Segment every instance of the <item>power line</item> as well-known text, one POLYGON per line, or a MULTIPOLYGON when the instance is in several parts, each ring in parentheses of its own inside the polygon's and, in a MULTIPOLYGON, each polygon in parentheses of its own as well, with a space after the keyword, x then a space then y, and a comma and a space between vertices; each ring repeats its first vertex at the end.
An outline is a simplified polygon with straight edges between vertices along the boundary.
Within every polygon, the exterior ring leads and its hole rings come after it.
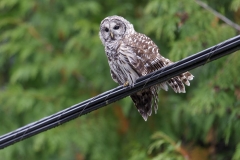
POLYGON ((37 134, 58 126, 64 123, 95 110, 128 96, 138 91, 154 85, 165 81, 182 73, 190 70, 200 66, 227 55, 232 53, 240 49, 240 35, 239 35, 200 52, 190 56, 186 58, 145 76, 138 79, 135 85, 126 87, 120 86, 113 89, 105 92, 99 95, 72 106, 68 108, 54 114, 22 127, 14 131, 8 133, 4 135, 0 136, 0 149, 4 148, 15 143, 37 134))

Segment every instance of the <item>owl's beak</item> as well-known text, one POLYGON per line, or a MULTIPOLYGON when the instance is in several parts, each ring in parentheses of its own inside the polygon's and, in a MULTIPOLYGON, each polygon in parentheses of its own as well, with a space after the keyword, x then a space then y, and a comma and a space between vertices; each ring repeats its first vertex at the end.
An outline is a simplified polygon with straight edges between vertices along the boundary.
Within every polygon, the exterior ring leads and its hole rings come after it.
POLYGON ((110 35, 113 40, 114 36, 112 32, 110 32, 110 35))

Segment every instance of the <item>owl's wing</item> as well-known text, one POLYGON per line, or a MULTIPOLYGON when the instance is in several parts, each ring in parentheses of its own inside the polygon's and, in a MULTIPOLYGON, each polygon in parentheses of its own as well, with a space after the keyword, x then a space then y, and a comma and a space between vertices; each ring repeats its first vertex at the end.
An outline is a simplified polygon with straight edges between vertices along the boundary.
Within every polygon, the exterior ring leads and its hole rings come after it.
MULTIPOLYGON (((146 75, 162 67, 164 65, 159 61, 153 61, 154 59, 156 60, 156 55, 154 55, 150 52, 151 51, 144 47, 140 41, 143 37, 136 35, 132 36, 134 37, 126 37, 123 41, 119 48, 120 52, 121 52, 120 56, 125 56, 121 59, 126 59, 125 62, 127 62, 130 67, 137 73, 139 77, 146 75)), ((165 82, 161 84, 140 91, 129 96, 132 98, 132 99, 139 113, 141 114, 146 122, 148 115, 149 117, 152 113, 152 108, 153 106, 156 113, 158 106, 158 92, 159 86, 165 90, 168 88, 165 82)), ((150 42, 154 43, 149 39, 149 43, 150 42)), ((155 49, 157 49, 157 47, 155 44, 155 49)), ((149 37, 144 36, 147 38, 149 37)))
MULTIPOLYGON (((124 44, 127 44, 128 50, 129 51, 135 54, 136 58, 134 60, 135 63, 132 64, 134 68, 139 68, 139 67, 141 63, 141 67, 142 73, 141 71, 141 76, 143 76, 154 71, 159 69, 167 65, 164 60, 162 56, 159 53, 159 51, 157 45, 149 38, 143 34, 137 33, 135 34, 133 34, 124 39, 124 44)), ((129 59, 131 57, 127 55, 129 59)))
MULTIPOLYGON (((127 46, 135 53, 138 60, 143 64, 144 68, 144 72, 142 72, 141 76, 143 76, 147 74, 162 68, 163 67, 173 63, 168 59, 160 55, 159 50, 157 46, 150 38, 143 34, 139 33, 134 33, 136 34, 129 35, 129 37, 125 39, 127 46)), ((176 93, 185 93, 185 87, 183 83, 187 84, 185 85, 190 85, 189 81, 187 80, 192 80, 193 78, 192 74, 188 72, 186 72, 169 80, 167 82, 173 89, 176 93)), ((159 86, 165 90, 167 90, 167 85, 163 83, 159 86)))

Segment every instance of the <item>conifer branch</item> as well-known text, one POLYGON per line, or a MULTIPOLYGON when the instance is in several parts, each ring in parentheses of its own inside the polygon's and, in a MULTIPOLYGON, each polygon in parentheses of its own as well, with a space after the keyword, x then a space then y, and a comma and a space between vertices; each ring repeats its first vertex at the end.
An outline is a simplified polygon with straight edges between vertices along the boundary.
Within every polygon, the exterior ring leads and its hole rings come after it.
POLYGON ((240 25, 237 24, 232 21, 218 12, 214 10, 214 9, 210 7, 205 3, 200 0, 195 0, 197 4, 204 8, 205 9, 211 12, 217 17, 223 21, 227 24, 232 27, 239 32, 240 32, 240 25))

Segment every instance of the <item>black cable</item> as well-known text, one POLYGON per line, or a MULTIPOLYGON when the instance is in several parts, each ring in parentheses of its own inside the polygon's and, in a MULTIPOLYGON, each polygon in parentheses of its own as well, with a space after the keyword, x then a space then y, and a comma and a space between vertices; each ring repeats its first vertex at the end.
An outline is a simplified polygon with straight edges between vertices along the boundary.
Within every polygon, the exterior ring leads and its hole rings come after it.
POLYGON ((154 85, 165 81, 182 73, 190 70, 200 66, 227 55, 232 53, 240 49, 240 36, 236 36, 223 42, 216 45, 184 59, 145 76, 138 79, 134 86, 130 86, 126 87, 120 86, 87 100, 80 103, 74 105, 68 108, 35 122, 29 124, 14 131, 8 133, 4 135, 0 136, 0 147, 1 149, 32 136, 47 130, 53 128, 73 119, 114 102, 130 95, 138 91, 154 85))

